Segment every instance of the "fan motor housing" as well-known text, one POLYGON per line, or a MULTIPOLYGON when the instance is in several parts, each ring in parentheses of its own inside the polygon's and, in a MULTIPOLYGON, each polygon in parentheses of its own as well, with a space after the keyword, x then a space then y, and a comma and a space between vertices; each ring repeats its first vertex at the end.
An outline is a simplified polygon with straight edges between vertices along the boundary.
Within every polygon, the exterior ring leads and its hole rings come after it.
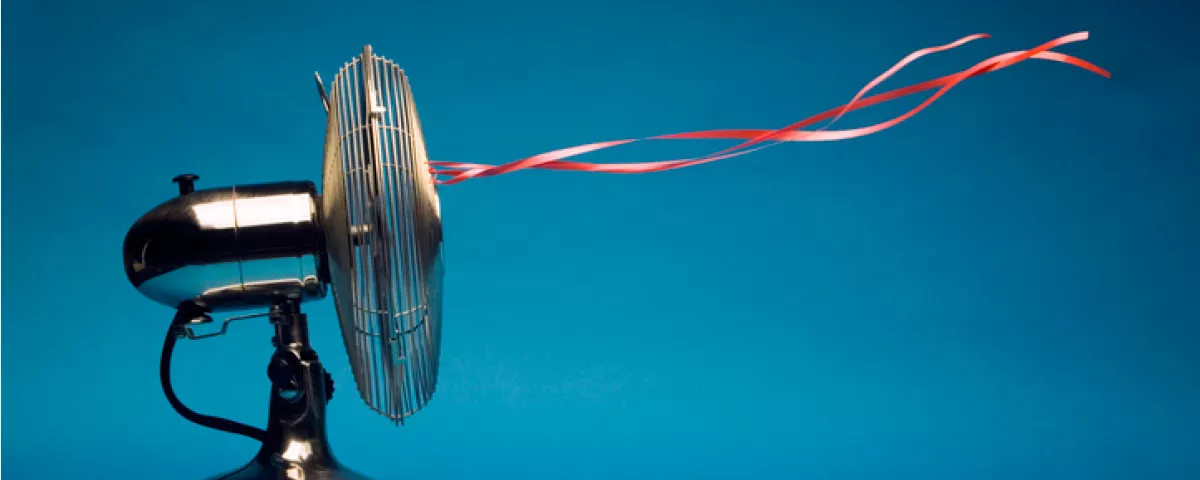
POLYGON ((185 184, 181 182, 180 195, 152 209, 135 222, 126 235, 123 251, 126 273, 130 282, 144 295, 161 304, 176 307, 185 302, 194 302, 211 311, 224 311, 266 306, 284 300, 310 301, 325 297, 328 278, 317 186, 307 181, 281 182, 228 187, 193 191, 189 181, 185 184))

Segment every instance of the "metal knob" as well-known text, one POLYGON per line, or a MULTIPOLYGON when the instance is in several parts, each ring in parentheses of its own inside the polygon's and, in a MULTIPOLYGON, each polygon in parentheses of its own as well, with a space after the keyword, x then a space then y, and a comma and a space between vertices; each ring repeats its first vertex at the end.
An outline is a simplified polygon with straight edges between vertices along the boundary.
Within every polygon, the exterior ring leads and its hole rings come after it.
POLYGON ((173 178, 171 182, 179 184, 179 195, 185 195, 191 193, 195 190, 194 185, 195 181, 201 178, 197 175, 193 174, 182 174, 173 178))

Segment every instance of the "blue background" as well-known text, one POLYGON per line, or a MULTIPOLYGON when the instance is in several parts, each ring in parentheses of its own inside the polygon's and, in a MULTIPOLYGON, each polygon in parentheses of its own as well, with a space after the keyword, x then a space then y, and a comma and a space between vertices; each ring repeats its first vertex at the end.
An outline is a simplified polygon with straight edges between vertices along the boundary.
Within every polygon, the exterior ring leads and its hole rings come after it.
MULTIPOLYGON (((8 478, 198 478, 240 465, 254 453, 254 442, 190 425, 169 409, 156 378, 158 352, 171 311, 139 296, 123 277, 119 243, 132 220, 176 192, 169 178, 184 171, 201 174, 200 187, 319 177, 324 121, 310 75, 318 69, 327 80, 366 43, 402 64, 411 76, 433 158, 491 164, 585 142, 699 129, 776 127, 847 101, 859 87, 912 50, 983 31, 996 37, 920 61, 884 86, 897 87, 962 69, 978 60, 1080 30, 1093 31, 1093 40, 1063 48, 1114 71, 1112 81, 1058 63, 1030 62, 965 83, 918 117, 888 132, 847 142, 785 145, 735 160, 668 173, 632 176, 527 171, 443 188, 448 263, 444 355, 439 390, 430 406, 398 430, 355 397, 330 302, 309 306, 317 345, 343 388, 331 405, 333 447, 344 462, 379 478, 682 478, 1200 479, 1200 326, 1200 162, 1196 161, 1200 67, 1186 63, 1199 39, 1182 2, 1049 1, 599 2, 260 2, 23 1, 4 4, 3 219, 10 255, 5 264, 3 474, 8 478)), ((176 357, 177 390, 194 409, 260 425, 265 419, 270 328, 265 323, 239 324, 222 340, 183 343, 176 357)), ((726 144, 669 142, 591 155, 596 162, 656 160, 706 152, 726 144)), ((847 116, 842 126, 872 124, 918 102, 912 98, 847 116)))

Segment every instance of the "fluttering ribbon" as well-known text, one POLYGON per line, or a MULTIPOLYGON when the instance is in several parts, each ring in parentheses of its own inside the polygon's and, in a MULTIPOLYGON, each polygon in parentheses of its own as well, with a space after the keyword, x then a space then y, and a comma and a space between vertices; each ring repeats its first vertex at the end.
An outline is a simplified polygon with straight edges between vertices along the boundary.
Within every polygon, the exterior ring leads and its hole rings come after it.
POLYGON ((606 141, 559 149, 500 165, 439 161, 430 161, 436 183, 444 185, 456 184, 469 179, 494 176, 530 168, 622 174, 659 172, 703 164, 744 155, 785 142, 808 142, 846 140, 876 133, 893 127, 922 111, 958 84, 969 78, 996 71, 1032 58, 1068 64, 1111 79, 1109 72, 1087 61, 1050 50, 1063 45, 1086 40, 1089 32, 1079 32, 1052 40, 1029 50, 1010 52, 995 56, 957 73, 867 97, 868 93, 907 65, 924 56, 952 49, 972 41, 991 37, 986 34, 970 35, 948 44, 922 49, 910 54, 860 89, 850 102, 776 130, 754 129, 733 129, 686 132, 642 138, 606 141), (646 140, 693 140, 698 139, 745 140, 738 144, 700 157, 650 162, 601 164, 564 160, 569 158, 604 149, 646 140), (939 89, 919 105, 896 117, 870 126, 841 130, 827 129, 849 112, 935 88, 939 89), (826 125, 815 130, 801 130, 824 120, 830 120, 826 125))

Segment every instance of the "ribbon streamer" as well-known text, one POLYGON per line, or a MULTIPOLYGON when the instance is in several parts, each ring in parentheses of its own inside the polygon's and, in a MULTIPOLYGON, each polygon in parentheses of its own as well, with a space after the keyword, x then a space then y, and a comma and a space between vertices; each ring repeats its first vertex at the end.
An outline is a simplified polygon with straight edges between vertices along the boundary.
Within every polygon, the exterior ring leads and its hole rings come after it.
POLYGON ((919 113, 955 86, 969 78, 996 71, 1032 58, 1062 63, 1084 69, 1107 78, 1112 78, 1109 72, 1087 61, 1050 50, 1059 46, 1086 40, 1089 32, 1079 32, 1052 40, 1029 50, 1010 52, 995 56, 957 73, 867 97, 865 95, 906 66, 921 57, 955 48, 972 41, 991 37, 986 34, 971 35, 945 45, 930 47, 911 53, 857 92, 850 102, 776 130, 754 129, 733 129, 686 132, 636 139, 626 139, 593 143, 555 150, 501 165, 491 165, 443 161, 430 161, 431 166, 444 169, 431 169, 436 183, 444 185, 456 184, 469 179, 494 176, 530 168, 622 174, 659 172, 703 164, 744 155, 784 142, 837 141, 865 136, 891 128, 919 113), (703 156, 685 159, 650 162, 601 164, 571 161, 565 159, 600 150, 645 140, 685 140, 690 139, 712 139, 745 140, 739 144, 703 156), (935 88, 939 89, 919 105, 892 119, 869 126, 843 130, 826 130, 846 113, 935 88), (825 120, 831 121, 817 130, 800 130, 825 120))

